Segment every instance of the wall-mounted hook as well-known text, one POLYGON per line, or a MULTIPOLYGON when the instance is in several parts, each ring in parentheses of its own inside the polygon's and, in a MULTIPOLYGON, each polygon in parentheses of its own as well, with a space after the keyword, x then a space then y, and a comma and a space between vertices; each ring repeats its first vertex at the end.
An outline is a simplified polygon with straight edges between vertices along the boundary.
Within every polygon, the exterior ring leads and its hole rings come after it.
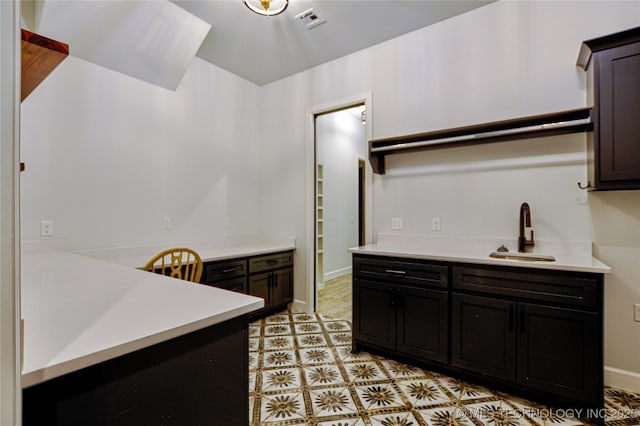
POLYGON ((587 181, 587 185, 585 186, 583 186, 579 181, 577 184, 580 189, 586 189, 591 188, 591 184, 590 181, 587 181))

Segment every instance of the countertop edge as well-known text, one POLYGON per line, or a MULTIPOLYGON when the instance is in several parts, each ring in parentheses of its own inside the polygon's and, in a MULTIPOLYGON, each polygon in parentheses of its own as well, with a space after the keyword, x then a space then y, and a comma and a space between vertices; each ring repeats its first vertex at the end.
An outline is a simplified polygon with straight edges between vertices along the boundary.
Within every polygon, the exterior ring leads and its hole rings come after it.
POLYGON ((349 250, 352 254, 375 255, 382 256, 411 258, 429 260, 460 263, 467 263, 497 266, 553 270, 607 274, 611 272, 611 268, 603 263, 595 257, 591 257, 592 265, 581 265, 562 263, 529 261, 509 259, 495 259, 488 257, 455 255, 450 253, 444 254, 438 254, 397 249, 387 248, 382 249, 365 246, 350 248, 349 250))
MULTIPOLYGON (((289 251, 295 251, 296 247, 294 243, 286 244, 238 246, 233 246, 221 248, 207 248, 195 247, 194 249, 200 255, 202 262, 214 262, 228 260, 243 257, 250 257, 274 253, 289 251)), ((158 253, 154 250, 150 250, 144 254, 138 253, 133 255, 123 256, 114 256, 110 257, 96 256, 96 252, 91 252, 79 251, 71 253, 106 261, 112 263, 137 268, 142 268, 152 256, 158 253)))
POLYGON ((258 299, 250 304, 213 316, 148 336, 113 347, 96 352, 61 363, 28 372, 21 375, 21 385, 23 389, 64 375, 85 368, 158 344, 208 327, 213 326, 249 313, 264 307, 264 300, 258 299))

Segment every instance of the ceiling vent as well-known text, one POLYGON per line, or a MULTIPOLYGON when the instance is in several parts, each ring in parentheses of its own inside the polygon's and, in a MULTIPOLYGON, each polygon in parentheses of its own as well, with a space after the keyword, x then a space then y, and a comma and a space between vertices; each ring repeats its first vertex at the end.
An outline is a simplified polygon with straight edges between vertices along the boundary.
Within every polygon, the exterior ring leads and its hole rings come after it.
POLYGON ((307 10, 295 16, 299 20, 310 30, 326 22, 326 20, 314 12, 312 7, 307 10))

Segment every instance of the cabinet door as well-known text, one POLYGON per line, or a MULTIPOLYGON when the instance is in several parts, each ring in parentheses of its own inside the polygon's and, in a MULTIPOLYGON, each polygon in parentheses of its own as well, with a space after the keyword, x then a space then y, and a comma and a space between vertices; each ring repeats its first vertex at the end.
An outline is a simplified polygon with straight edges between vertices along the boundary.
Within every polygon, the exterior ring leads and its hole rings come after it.
POLYGON ((265 299, 265 308, 271 307, 271 299, 270 294, 272 278, 271 277, 271 273, 263 273, 255 275, 249 277, 249 285, 248 294, 265 299))
POLYGON ((640 93, 637 89, 640 85, 640 42, 625 45, 596 53, 595 61, 595 71, 598 84, 596 91, 596 98, 598 126, 598 146, 600 157, 600 181, 598 185, 601 189, 615 188, 626 183, 626 187, 640 188, 640 119, 640 93))
POLYGON ((568 309, 521 303, 518 307, 519 311, 518 360, 518 382, 528 387, 548 393, 598 404, 602 402, 602 374, 602 359, 599 355, 602 350, 602 336, 597 313, 579 311, 568 309))
POLYGON ((273 306, 290 303, 293 299, 293 268, 285 268, 272 272, 272 289, 271 298, 272 296, 271 305, 273 306))
POLYGON ((396 322, 395 313, 394 286, 388 284, 358 279, 353 279, 353 313, 354 339, 363 342, 395 350, 395 326, 396 322))
POLYGON ((453 366, 463 368, 476 373, 515 382, 516 374, 516 320, 515 315, 516 303, 512 301, 454 293, 452 297, 452 355, 451 362, 453 366))
POLYGON ((397 334, 396 343, 398 351, 414 357, 446 363, 448 351, 448 292, 409 287, 397 287, 397 334))

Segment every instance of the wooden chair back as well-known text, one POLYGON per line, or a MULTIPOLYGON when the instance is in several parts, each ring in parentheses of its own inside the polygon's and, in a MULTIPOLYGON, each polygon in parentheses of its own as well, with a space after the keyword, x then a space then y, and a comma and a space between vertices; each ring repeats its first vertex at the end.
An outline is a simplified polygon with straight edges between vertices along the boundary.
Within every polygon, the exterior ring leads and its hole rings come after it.
POLYGON ((143 268, 144 270, 181 279, 199 283, 203 269, 203 263, 198 253, 191 249, 187 248, 170 248, 159 253, 152 257, 143 268))

